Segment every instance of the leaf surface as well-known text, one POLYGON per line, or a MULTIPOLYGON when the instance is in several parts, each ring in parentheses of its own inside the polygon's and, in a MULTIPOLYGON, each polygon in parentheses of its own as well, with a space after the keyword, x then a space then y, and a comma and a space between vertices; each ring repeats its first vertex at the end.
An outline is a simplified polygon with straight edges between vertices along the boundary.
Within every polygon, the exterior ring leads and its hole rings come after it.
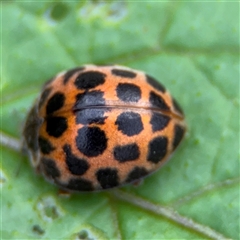
POLYGON ((239 86, 239 6, 237 2, 164 2, 110 1, 48 2, 42 1, 34 2, 1 2, 2 19, 1 86, 2 95, 1 108, 1 139, 2 137, 0 179, 2 199, 2 239, 120 239, 186 239, 209 238, 215 239, 226 238, 239 239, 239 86), (59 197, 55 186, 50 185, 42 178, 35 174, 26 158, 11 148, 11 144, 6 140, 6 136, 21 140, 21 133, 24 120, 29 109, 38 94, 42 84, 60 71, 87 63, 104 64, 115 63, 143 70, 155 77, 165 85, 180 103, 185 112, 188 129, 187 137, 172 158, 164 167, 144 180, 143 184, 137 187, 127 186, 118 190, 96 193, 75 194, 68 198, 59 197))

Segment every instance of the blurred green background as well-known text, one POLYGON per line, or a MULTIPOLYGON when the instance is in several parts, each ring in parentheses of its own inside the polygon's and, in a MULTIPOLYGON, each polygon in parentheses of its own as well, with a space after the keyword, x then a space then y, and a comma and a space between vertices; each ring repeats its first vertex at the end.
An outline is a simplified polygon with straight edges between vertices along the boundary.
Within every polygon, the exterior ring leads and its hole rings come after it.
POLYGON ((1 239, 170 239, 213 239, 226 238, 239 239, 239 86, 239 3, 227 1, 196 2, 192 1, 90 1, 68 2, 38 1, 10 1, 1 3, 1 133, 20 140, 23 123, 29 109, 39 92, 41 85, 48 79, 60 71, 87 63, 104 64, 114 63, 124 65, 145 71, 155 77, 167 87, 184 109, 188 126, 188 132, 186 138, 171 160, 160 170, 146 179, 139 187, 127 186, 118 190, 96 193, 74 194, 69 199, 58 196, 57 189, 35 174, 26 157, 7 146, 1 146, 1 164, 0 173, 1 195, 1 239), (171 211, 178 215, 180 220, 169 220, 167 216, 171 211), (184 218, 194 221, 191 226, 184 226, 184 218), (160 213, 158 209, 164 209, 168 213, 160 213), (144 205, 138 205, 139 197, 144 205))

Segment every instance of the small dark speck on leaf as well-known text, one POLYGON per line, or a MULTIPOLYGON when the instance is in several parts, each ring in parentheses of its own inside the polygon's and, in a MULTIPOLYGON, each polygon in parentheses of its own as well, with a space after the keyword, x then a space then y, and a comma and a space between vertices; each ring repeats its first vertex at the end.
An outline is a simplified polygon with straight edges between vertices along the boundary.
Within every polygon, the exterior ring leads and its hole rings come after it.
POLYGON ((42 235, 46 232, 38 225, 33 225, 32 227, 32 231, 37 234, 40 235, 42 235))
POLYGON ((94 240, 94 238, 90 237, 88 233, 89 232, 85 230, 81 230, 78 234, 78 239, 81 240, 94 240))

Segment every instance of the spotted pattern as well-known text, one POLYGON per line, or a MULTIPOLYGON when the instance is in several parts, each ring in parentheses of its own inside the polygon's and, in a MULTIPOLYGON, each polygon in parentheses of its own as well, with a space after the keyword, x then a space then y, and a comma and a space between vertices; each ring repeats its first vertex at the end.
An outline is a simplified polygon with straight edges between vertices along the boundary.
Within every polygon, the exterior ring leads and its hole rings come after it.
POLYGON ((149 100, 153 107, 159 108, 159 109, 163 110, 167 110, 169 111, 170 109, 168 105, 166 103, 163 98, 154 92, 151 91, 150 93, 150 97, 149 100))
POLYGON ((76 156, 72 153, 70 145, 65 145, 63 148, 64 151, 66 156, 66 162, 69 170, 72 174, 77 175, 83 175, 89 168, 90 167, 88 161, 82 158, 80 158, 76 156))
POLYGON ((47 125, 46 127, 46 131, 49 135, 57 138, 61 136, 66 131, 67 127, 67 119, 64 117, 48 117, 46 120, 47 125))
POLYGON ((131 144, 120 146, 116 146, 114 149, 114 157, 117 161, 122 162, 137 160, 138 159, 140 155, 140 151, 138 145, 134 143, 135 144, 131 144))
POLYGON ((90 109, 85 109, 77 111, 76 114, 76 123, 79 124, 84 124, 84 125, 96 123, 97 124, 104 124, 105 120, 107 117, 108 116, 104 116, 105 112, 109 110, 105 109, 93 108, 88 108, 90 109))
POLYGON ((104 106, 105 104, 105 99, 103 98, 104 94, 103 92, 99 91, 93 91, 89 92, 85 92, 77 95, 76 98, 76 102, 74 106, 74 110, 80 110, 83 108, 90 107, 95 106, 93 107, 100 106, 104 106))
POLYGON ((64 85, 68 83, 71 77, 76 73, 80 71, 82 71, 86 68, 82 67, 79 67, 71 69, 65 73, 63 81, 64 85))
POLYGON ((149 143, 148 149, 148 153, 147 160, 151 162, 156 163, 160 162, 166 155, 167 151, 168 139, 165 137, 161 137, 163 136, 155 138, 149 143))
POLYGON ((159 91, 164 93, 166 90, 164 86, 162 84, 152 77, 148 75, 146 75, 147 82, 154 88, 159 91))
POLYGON ((126 102, 138 102, 140 100, 141 96, 141 91, 139 87, 133 84, 125 83, 119 83, 116 90, 118 98, 123 101, 126 102))
POLYGON ((40 136, 39 135, 38 141, 40 149, 40 151, 44 154, 48 154, 52 152, 55 148, 49 140, 40 136))
POLYGON ((110 168, 106 168, 104 169, 100 169, 96 172, 96 176, 98 181, 103 189, 105 189, 115 187, 119 185, 119 180, 118 176, 117 171, 118 170, 110 168))
POLYGON ((112 69, 112 71, 111 71, 113 75, 125 78, 128 78, 132 79, 136 77, 136 73, 135 73, 131 71, 120 69, 112 69))
POLYGON ((71 179, 70 179, 67 185, 63 185, 64 188, 75 191, 90 191, 94 190, 94 188, 91 181, 84 179, 73 178, 71 179))
POLYGON ((174 130, 174 134, 173 147, 174 149, 178 146, 184 135, 185 130, 184 129, 182 126, 176 125, 175 124, 174 130))
POLYGON ((122 113, 118 116, 116 122, 114 123, 118 126, 118 130, 119 130, 124 134, 128 136, 132 136, 137 135, 143 130, 143 125, 140 114, 135 112, 131 112, 127 111, 122 113))
POLYGON ((106 75, 100 72, 94 71, 89 71, 79 74, 79 75, 76 79, 74 83, 75 85, 78 89, 82 89, 86 90, 89 89, 94 88, 99 85, 102 85, 105 81, 105 79, 106 75))
POLYGON ((85 156, 90 157, 95 157, 102 154, 105 150, 107 147, 107 138, 105 132, 98 127, 83 127, 78 130, 78 134, 76 138, 76 144, 80 152, 82 152, 85 156))
POLYGON ((52 179, 54 179, 60 177, 60 172, 57 167, 55 161, 52 159, 46 158, 42 158, 41 160, 41 164, 42 170, 46 176, 52 179))
POLYGON ((128 175, 126 181, 127 183, 140 179, 148 174, 148 171, 143 167, 135 167, 128 175))
POLYGON ((65 98, 64 94, 59 92, 58 92, 54 94, 49 100, 46 107, 46 114, 49 115, 53 114, 56 111, 62 108, 64 104, 65 98))
POLYGON ((153 112, 150 123, 151 123, 152 127, 152 130, 153 132, 160 131, 166 128, 170 120, 170 117, 162 114, 161 113, 153 112))
POLYGON ((47 179, 61 188, 71 191, 94 191, 121 186, 127 183, 135 182, 157 170, 167 160, 183 139, 186 129, 183 111, 175 99, 157 79, 143 72, 115 65, 103 66, 87 65, 71 69, 54 77, 44 85, 41 94, 29 112, 24 128, 24 146, 29 154, 34 167, 47 179))

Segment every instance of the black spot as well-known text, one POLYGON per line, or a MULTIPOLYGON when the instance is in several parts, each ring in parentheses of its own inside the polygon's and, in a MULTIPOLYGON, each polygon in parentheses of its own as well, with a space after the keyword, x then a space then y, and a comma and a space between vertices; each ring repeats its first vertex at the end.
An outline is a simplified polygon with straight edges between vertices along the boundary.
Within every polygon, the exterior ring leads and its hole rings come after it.
POLYGON ((154 132, 162 130, 167 126, 170 120, 170 117, 167 116, 160 113, 153 112, 150 123, 151 123, 152 127, 152 131, 154 132))
POLYGON ((33 225, 32 228, 32 230, 35 234, 42 235, 46 232, 38 225, 33 225))
POLYGON ((89 181, 85 179, 73 179, 75 178, 71 179, 70 180, 66 186, 64 186, 68 189, 78 191, 90 191, 94 190, 93 186, 91 182, 92 181, 89 181))
POLYGON ((52 88, 49 88, 45 89, 41 95, 38 106, 40 109, 48 97, 51 92, 52 88))
POLYGON ((164 93, 166 90, 164 86, 154 78, 148 75, 146 75, 147 82, 153 87, 157 90, 158 90, 164 93))
POLYGON ((101 169, 97 171, 96 175, 97 179, 102 187, 103 189, 115 187, 119 185, 119 181, 117 171, 116 169, 106 168, 105 169, 101 169))
POLYGON ((173 98, 173 103, 175 110, 182 114, 183 116, 184 114, 182 108, 180 106, 177 101, 173 98))
POLYGON ((87 161, 87 160, 80 158, 76 157, 78 156, 73 155, 71 149, 70 145, 65 145, 63 148, 64 151, 66 156, 66 162, 69 170, 72 174, 77 175, 82 175, 89 169, 89 165, 87 161))
POLYGON ((141 96, 141 91, 139 87, 133 84, 123 83, 119 83, 116 89, 116 90, 118 98, 125 102, 138 102, 140 100, 141 96))
POLYGON ((59 137, 66 131, 67 127, 67 119, 63 117, 48 117, 46 120, 46 125, 47 123, 46 130, 47 132, 50 136, 57 137, 55 138, 59 137))
POLYGON ((160 162, 165 156, 167 152, 168 139, 165 137, 156 137, 156 138, 152 140, 149 144, 148 149, 148 153, 147 160, 151 162, 156 163, 160 162))
POLYGON ((95 71, 89 71, 79 74, 75 81, 75 86, 79 89, 85 89, 85 90, 97 87, 97 86, 103 84, 105 81, 105 77, 107 76, 103 73, 95 71))
POLYGON ((170 109, 165 102, 162 97, 151 91, 150 94, 150 99, 149 99, 153 107, 156 107, 161 109, 162 110, 170 110, 170 109))
POLYGON ((127 182, 131 182, 135 180, 137 180, 147 175, 148 173, 148 171, 143 167, 135 167, 128 175, 126 181, 127 182))
POLYGON ((94 123, 99 124, 104 124, 105 119, 107 118, 104 114, 106 110, 107 109, 90 108, 89 109, 85 109, 77 111, 76 112, 76 123, 79 124, 90 124, 94 123))
POLYGON ((54 150, 55 148, 51 143, 51 142, 44 138, 40 136, 39 135, 38 141, 40 149, 43 154, 48 154, 54 150))
POLYGON ((104 94, 103 92, 99 91, 93 91, 89 92, 85 92, 77 95, 76 98, 76 102, 73 109, 75 110, 73 111, 80 110, 86 107, 92 106, 96 107, 97 106, 104 106, 105 104, 105 99, 103 98, 104 94))
POLYGON ((76 144, 79 150, 80 151, 85 155, 89 157, 94 157, 99 155, 103 153, 107 147, 107 139, 104 131, 97 127, 82 127, 82 128, 78 130, 78 134, 76 138, 76 144))
POLYGON ((76 238, 77 239, 82 240, 93 239, 88 237, 90 237, 90 234, 87 230, 83 229, 81 231, 77 233, 76 238))
POLYGON ((47 158, 41 158, 41 167, 44 169, 42 169, 46 176, 54 179, 55 178, 60 177, 60 172, 57 167, 55 162, 54 161, 54 160, 47 158))
POLYGON ((173 147, 174 149, 178 146, 182 139, 184 135, 185 131, 186 130, 182 127, 178 125, 177 124, 174 128, 174 134, 173 147))
POLYGON ((65 99, 65 97, 63 93, 58 92, 54 94, 49 100, 46 107, 46 111, 47 115, 50 115, 56 111, 63 107, 65 99))
POLYGON ((123 162, 137 160, 139 157, 140 153, 139 148, 137 144, 127 144, 129 145, 117 146, 114 149, 114 158, 120 162, 123 162))
POLYGON ((80 71, 82 71, 86 68, 84 67, 79 67, 71 69, 65 73, 63 81, 64 84, 68 84, 67 83, 74 74, 80 71))
POLYGON ((113 75, 114 75, 126 78, 134 78, 136 77, 136 73, 135 73, 131 71, 119 69, 112 69, 112 71, 111 71, 113 75))
POLYGON ((143 129, 143 125, 142 123, 140 114, 133 112, 123 112, 118 116, 116 121, 115 124, 118 125, 118 130, 122 131, 122 133, 128 136, 131 136, 139 134, 143 129))

